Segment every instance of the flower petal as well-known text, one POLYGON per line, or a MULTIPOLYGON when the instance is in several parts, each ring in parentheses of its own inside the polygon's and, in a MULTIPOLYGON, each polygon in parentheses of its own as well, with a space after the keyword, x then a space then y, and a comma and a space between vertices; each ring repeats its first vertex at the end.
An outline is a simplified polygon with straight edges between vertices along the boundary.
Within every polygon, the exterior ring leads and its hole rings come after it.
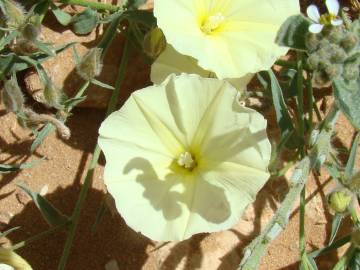
POLYGON ((5 269, 15 269, 28 270, 32 270, 32 267, 20 256, 14 252, 12 250, 0 247, 0 265, 0 269, 4 269, 1 267, 4 263, 7 266, 11 267, 5 269))
POLYGON ((324 26, 321 24, 311 24, 309 27, 309 32, 316 34, 321 32, 324 26))
MULTIPOLYGON (((153 83, 158 84, 162 83, 170 74, 174 74, 179 75, 182 73, 193 74, 197 74, 203 77, 211 77, 212 72, 203 69, 198 65, 196 60, 190 56, 183 55, 179 53, 169 44, 165 50, 157 59, 151 66, 151 79, 153 83)), ((226 79, 226 81, 230 82, 238 91, 242 92, 253 77, 253 74, 248 74, 243 77, 237 78, 226 79)))
POLYGON ((337 15, 339 11, 340 7, 339 2, 336 0, 326 0, 326 5, 329 13, 332 14, 337 15))
POLYGON ((154 14, 168 41, 176 50, 182 54, 191 56, 198 60, 198 64, 204 69, 214 71, 219 79, 241 77, 249 73, 255 73, 260 70, 268 69, 278 57, 287 52, 283 48, 278 50, 274 41, 281 24, 291 15, 299 13, 299 4, 297 0, 279 0, 275 1, 265 0, 258 1, 254 9, 254 2, 249 0, 240 1, 236 0, 222 1, 200 0, 157 0, 154 4, 154 14), (219 13, 225 18, 219 30, 213 34, 206 34, 201 31, 201 26, 207 18, 219 13), (231 37, 222 34, 232 32, 231 37), (176 13, 168 12, 176 9, 176 13), (247 38, 248 33, 252 34, 247 38))
POLYGON ((306 13, 307 11, 307 16, 312 20, 315 22, 319 22, 320 18, 319 10, 318 10, 317 6, 313 5, 309 5, 307 9, 306 13))
POLYGON ((331 24, 334 26, 339 26, 343 24, 343 20, 341 19, 333 19, 332 21, 331 19, 331 24))

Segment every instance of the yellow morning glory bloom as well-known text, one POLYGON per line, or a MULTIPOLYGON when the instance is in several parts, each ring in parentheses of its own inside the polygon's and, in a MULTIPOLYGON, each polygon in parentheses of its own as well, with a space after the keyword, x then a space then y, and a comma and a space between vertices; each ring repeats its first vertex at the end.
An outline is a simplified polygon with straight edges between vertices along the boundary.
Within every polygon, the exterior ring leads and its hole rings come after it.
POLYGON ((25 260, 10 249, 8 249, 0 247, 0 269, 13 270, 32 270, 32 268, 25 260))
MULTIPOLYGON (((203 77, 212 77, 215 75, 213 72, 205 70, 197 64, 197 60, 190 56, 183 55, 177 52, 169 43, 166 48, 151 66, 151 72, 150 76, 153 83, 158 84, 162 83, 170 74, 174 74, 179 75, 182 73, 197 74, 203 77)), ((240 92, 245 91, 247 85, 253 77, 253 74, 248 74, 240 78, 225 79, 240 92)))
POLYGON ((280 47, 275 44, 275 39, 277 32, 282 24, 289 16, 300 13, 299 0, 260 0, 256 1, 250 0, 155 0, 154 5, 154 13, 159 26, 163 31, 167 40, 179 53, 191 56, 198 60, 198 64, 204 69, 213 71, 221 79, 242 77, 247 74, 269 69, 280 56, 286 54, 287 48, 280 47))
POLYGON ((255 199, 257 193, 270 176, 267 169, 270 157, 271 148, 266 132, 267 121, 258 112, 240 105, 238 99, 239 92, 227 82, 211 78, 203 78, 197 75, 182 74, 169 76, 162 84, 148 87, 134 92, 119 111, 113 113, 103 122, 99 130, 100 136, 98 142, 106 157, 104 180, 110 194, 114 197, 117 209, 131 228, 156 241, 178 241, 186 239, 197 233, 225 230, 237 223, 247 205, 255 199))

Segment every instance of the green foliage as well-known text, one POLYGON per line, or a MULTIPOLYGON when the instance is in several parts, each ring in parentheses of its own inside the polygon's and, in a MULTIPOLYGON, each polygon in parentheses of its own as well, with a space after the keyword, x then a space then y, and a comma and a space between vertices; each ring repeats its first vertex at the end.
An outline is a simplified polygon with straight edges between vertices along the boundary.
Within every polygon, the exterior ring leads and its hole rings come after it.
POLYGON ((39 193, 31 191, 25 184, 20 183, 16 184, 31 197, 37 207, 40 211, 43 217, 47 222, 49 225, 54 226, 58 226, 68 222, 70 220, 57 209, 48 201, 39 194, 39 193))
POLYGON ((65 26, 69 25, 72 21, 72 16, 69 14, 63 11, 54 4, 52 2, 51 7, 51 9, 58 22, 62 25, 65 26))
POLYGON ((97 25, 99 21, 98 15, 97 12, 90 8, 87 8, 82 12, 73 16, 71 22, 73 30, 76 34, 83 35, 89 34, 97 25))
POLYGON ((347 82, 342 79, 334 80, 333 85, 334 94, 337 105, 352 124, 358 131, 360 128, 360 90, 359 92, 360 86, 360 80, 353 81, 347 82))
POLYGON ((305 40, 304 38, 306 34, 311 23, 311 21, 302 15, 293 15, 286 20, 283 24, 278 32, 276 39, 276 43, 280 45, 280 46, 284 46, 299 50, 306 50, 307 48, 305 44, 305 40))

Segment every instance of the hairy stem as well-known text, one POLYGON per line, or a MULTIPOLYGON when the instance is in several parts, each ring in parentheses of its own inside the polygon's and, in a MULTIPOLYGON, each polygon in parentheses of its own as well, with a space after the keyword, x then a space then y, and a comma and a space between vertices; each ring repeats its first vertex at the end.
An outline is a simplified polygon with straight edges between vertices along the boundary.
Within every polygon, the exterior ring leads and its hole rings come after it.
MULTIPOLYGON (((287 224, 295 202, 303 189, 308 178, 308 176, 311 170, 315 165, 319 156, 323 154, 324 149, 319 149, 315 146, 311 151, 309 155, 304 157, 298 164, 289 180, 290 186, 290 190, 275 214, 262 233, 251 242, 244 250, 244 256, 239 266, 238 270, 256 270, 260 264, 261 260, 265 253, 269 243, 277 237, 287 224)), ((331 134, 339 114, 339 110, 335 105, 327 116, 323 123, 323 128, 319 134, 320 140, 323 138, 329 138, 330 140, 329 131, 331 134)))

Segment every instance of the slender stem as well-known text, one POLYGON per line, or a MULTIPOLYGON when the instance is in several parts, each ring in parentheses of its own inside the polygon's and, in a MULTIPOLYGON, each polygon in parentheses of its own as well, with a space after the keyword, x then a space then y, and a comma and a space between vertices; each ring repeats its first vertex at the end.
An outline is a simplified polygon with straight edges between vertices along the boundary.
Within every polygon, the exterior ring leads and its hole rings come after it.
POLYGON ((309 133, 311 133, 313 129, 314 113, 313 109, 314 101, 313 91, 312 82, 312 75, 309 71, 308 76, 307 82, 308 96, 308 106, 309 120, 309 124, 310 128, 309 133))
MULTIPOLYGON (((305 124, 304 103, 304 97, 303 76, 303 68, 302 53, 298 51, 297 56, 297 98, 298 104, 299 124, 299 135, 304 138, 305 136, 305 124)), ((304 151, 302 151, 302 154, 304 154, 304 151)))
POLYGON ((70 224, 67 222, 65 223, 55 227, 53 227, 46 231, 40 233, 36 235, 31 237, 24 241, 22 241, 12 246, 11 249, 14 250, 19 249, 33 242, 37 241, 46 237, 53 234, 54 233, 67 227, 70 224))
POLYGON ((92 2, 84 0, 58 0, 58 2, 71 5, 77 5, 91 8, 99 10, 105 10, 113 12, 119 11, 122 7, 120 6, 113 5, 109 4, 94 2, 92 2))
POLYGON ((354 224, 354 225, 358 227, 360 223, 358 216, 354 207, 350 207, 349 211, 350 211, 351 218, 354 224))
POLYGON ((320 123, 322 121, 322 117, 320 112, 315 102, 313 104, 313 108, 317 117, 317 119, 320 123))
MULTIPOLYGON (((81 210, 87 195, 88 191, 91 186, 94 172, 96 166, 101 152, 101 150, 98 145, 97 145, 94 151, 93 157, 90 164, 77 202, 71 219, 72 221, 64 248, 62 256, 59 263, 58 270, 64 270, 66 266, 76 232, 79 221, 81 210)), ((108 105, 108 109, 106 115, 108 115, 113 112, 116 108, 120 92, 121 87, 125 76, 125 70, 128 60, 129 43, 129 39, 127 37, 126 40, 117 78, 114 91, 108 105)))
POLYGON ((305 185, 301 192, 300 197, 300 217, 299 234, 300 238, 299 236, 300 257, 301 257, 306 253, 305 236, 305 211, 306 197, 305 199, 306 192, 305 185))

